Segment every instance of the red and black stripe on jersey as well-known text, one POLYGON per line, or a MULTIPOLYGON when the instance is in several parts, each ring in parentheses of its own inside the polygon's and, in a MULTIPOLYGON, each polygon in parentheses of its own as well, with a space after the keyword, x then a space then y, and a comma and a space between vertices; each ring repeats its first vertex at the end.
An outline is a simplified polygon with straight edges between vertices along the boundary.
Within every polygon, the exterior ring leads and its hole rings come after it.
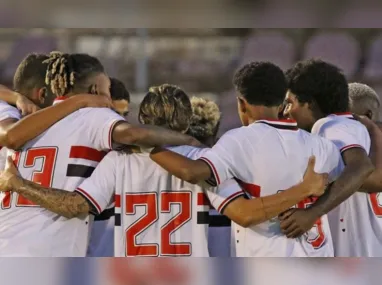
MULTIPOLYGON (((72 146, 70 153, 69 158, 78 159, 82 159, 91 161, 99 163, 108 152, 99 151, 95 149, 89 147, 83 146, 72 146)), ((67 171, 66 175, 69 177, 79 177, 86 178, 90 177, 95 169, 95 167, 87 165, 70 163, 67 167, 67 171)))

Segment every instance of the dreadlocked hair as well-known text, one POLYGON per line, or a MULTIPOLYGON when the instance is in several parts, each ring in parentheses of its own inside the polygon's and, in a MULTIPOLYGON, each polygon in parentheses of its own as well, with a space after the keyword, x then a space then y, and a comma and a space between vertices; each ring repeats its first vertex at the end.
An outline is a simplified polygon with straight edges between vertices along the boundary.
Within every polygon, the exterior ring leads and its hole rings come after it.
POLYGON ((168 84, 164 84, 160 86, 151 87, 142 101, 140 105, 138 117, 140 123, 166 127, 179 132, 186 132, 189 128, 192 111, 190 100, 187 94, 182 89, 177 86, 168 84))
POLYGON ((219 127, 221 115, 219 108, 217 104, 211 100, 206 99, 197 97, 192 97, 191 102, 193 113, 190 126, 188 133, 192 136, 201 141, 204 141, 209 138, 217 136, 216 135, 219 127))
POLYGON ((89 77, 98 73, 104 73, 104 68, 98 59, 87 54, 68 54, 56 51, 50 53, 49 57, 45 62, 48 64, 45 78, 45 83, 53 94, 57 96, 63 96, 71 92, 88 92, 90 88, 86 84, 89 77))

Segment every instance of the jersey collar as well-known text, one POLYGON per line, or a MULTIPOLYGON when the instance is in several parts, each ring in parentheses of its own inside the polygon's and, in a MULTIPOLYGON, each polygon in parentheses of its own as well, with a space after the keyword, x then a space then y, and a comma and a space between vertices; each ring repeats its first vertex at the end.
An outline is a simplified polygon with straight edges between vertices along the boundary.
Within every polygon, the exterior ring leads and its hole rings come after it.
POLYGON ((354 119, 354 117, 351 112, 343 112, 341 113, 334 113, 330 115, 332 116, 345 117, 350 119, 354 119))
POLYGON ((275 128, 287 130, 298 130, 297 124, 296 121, 288 119, 279 120, 269 119, 262 119, 264 120, 259 120, 254 123, 260 123, 268 125, 275 128))
POLYGON ((63 96, 58 96, 58 98, 57 96, 53 102, 53 106, 54 105, 63 101, 67 99, 69 97, 63 96))

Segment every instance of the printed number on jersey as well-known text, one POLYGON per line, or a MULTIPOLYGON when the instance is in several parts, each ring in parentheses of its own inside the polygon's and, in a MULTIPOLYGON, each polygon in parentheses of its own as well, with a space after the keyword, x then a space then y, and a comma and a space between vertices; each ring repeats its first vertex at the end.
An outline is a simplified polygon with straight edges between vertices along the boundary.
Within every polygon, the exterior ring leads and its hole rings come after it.
POLYGON ((382 218, 382 193, 371 193, 370 195, 369 193, 369 198, 371 205, 372 209, 374 213, 377 217, 382 218))
MULTIPOLYGON (((305 234, 307 242, 311 244, 312 245, 314 249, 318 249, 322 247, 325 243, 326 239, 324 231, 322 225, 322 220, 323 219, 319 218, 314 225, 311 230, 310 230, 305 234)), ((318 198, 307 198, 298 204, 297 207, 303 209, 307 208, 315 202, 318 198)))
MULTIPOLYGON (((31 181, 39 184, 45 187, 51 187, 58 149, 57 147, 41 147, 37 148, 31 148, 26 151, 22 161, 20 161, 20 152, 15 152, 13 156, 13 160, 15 164, 18 168, 21 166, 26 169, 28 168, 35 167, 39 160, 41 161, 41 165, 40 169, 32 172, 31 181)), ((16 193, 11 194, 10 192, 6 192, 1 204, 2 209, 8 209, 11 207, 13 198, 16 198, 15 207, 36 207, 39 206, 20 195, 16 193)))
POLYGON ((125 195, 126 210, 125 215, 136 215, 139 210, 145 212, 135 222, 126 229, 126 256, 189 256, 193 253, 191 243, 175 243, 171 242, 171 236, 190 220, 192 215, 192 193, 188 191, 179 191, 181 192, 167 191, 169 192, 153 193, 129 193, 125 195), (158 221, 160 214, 167 214, 173 213, 172 217, 161 226, 160 231, 160 237, 156 242, 151 244, 138 242, 140 236, 158 221))

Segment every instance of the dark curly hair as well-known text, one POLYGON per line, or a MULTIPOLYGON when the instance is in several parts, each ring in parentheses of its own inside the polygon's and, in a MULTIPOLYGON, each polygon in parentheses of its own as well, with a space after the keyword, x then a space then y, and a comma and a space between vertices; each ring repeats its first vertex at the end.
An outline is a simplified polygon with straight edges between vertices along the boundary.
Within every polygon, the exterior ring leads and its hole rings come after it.
POLYGON ((236 89, 247 101, 250 105, 261 105, 269 107, 278 106, 282 104, 286 94, 287 88, 287 83, 283 71, 277 66, 270 62, 252 62, 245 65, 236 72, 233 79, 233 83, 236 89))
POLYGON ((336 66, 321 60, 313 59, 297 62, 294 67, 290 69, 286 72, 286 76, 288 84, 288 89, 296 96, 300 103, 316 104, 322 113, 326 115, 348 111, 349 107, 348 83, 342 71, 336 66))
POLYGON ((110 87, 110 91, 112 100, 125 100, 130 103, 130 94, 128 90, 126 88, 123 82, 115 78, 110 78, 111 85, 110 87))

